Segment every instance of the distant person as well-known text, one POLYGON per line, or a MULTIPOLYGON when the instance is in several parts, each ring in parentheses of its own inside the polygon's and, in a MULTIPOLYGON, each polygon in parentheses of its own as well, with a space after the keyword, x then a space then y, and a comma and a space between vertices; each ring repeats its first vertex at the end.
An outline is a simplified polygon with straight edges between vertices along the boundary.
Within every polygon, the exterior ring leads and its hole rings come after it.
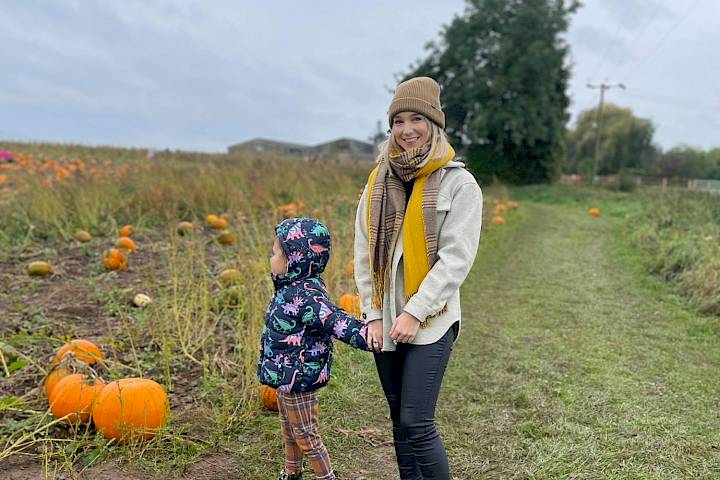
POLYGON ((262 334, 258 376, 261 383, 276 388, 281 430, 284 442, 285 463, 279 479, 302 479, 303 456, 307 456, 317 479, 336 479, 327 450, 320 437, 318 430, 319 408, 317 390, 329 383, 334 337, 361 350, 369 350, 366 340, 367 328, 364 323, 346 313, 330 301, 321 275, 330 259, 331 240, 327 226, 314 219, 290 217, 276 226, 270 263, 275 293, 267 308, 265 326, 262 334))
POLYGON ((355 232, 355 278, 361 299, 362 317, 368 321, 368 342, 373 349, 377 370, 390 410, 395 451, 401 479, 450 479, 447 454, 435 425, 435 410, 441 384, 453 345, 459 334, 461 320, 459 288, 472 267, 479 243, 482 213, 482 194, 479 185, 461 162, 453 161, 455 154, 444 132, 445 120, 440 101, 440 88, 432 78, 417 76, 398 85, 389 108, 390 137, 379 147, 378 164, 371 172, 357 210, 355 232))

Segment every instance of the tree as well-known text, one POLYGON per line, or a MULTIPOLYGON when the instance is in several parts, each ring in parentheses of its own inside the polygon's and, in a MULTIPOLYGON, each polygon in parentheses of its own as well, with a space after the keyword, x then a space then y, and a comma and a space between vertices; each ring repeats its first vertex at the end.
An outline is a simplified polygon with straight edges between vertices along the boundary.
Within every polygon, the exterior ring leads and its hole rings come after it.
MULTIPOLYGON (((598 175, 616 174, 625 169, 631 169, 646 172, 651 169, 660 149, 652 144, 655 127, 650 120, 634 116, 633 110, 606 103, 603 110, 603 121, 598 152, 598 175)), ((580 113, 575 122, 575 127, 567 134, 567 162, 565 168, 566 173, 578 173, 589 177, 593 174, 596 134, 597 108, 591 108, 580 113)))
POLYGON ((657 166, 657 172, 660 176, 691 178, 700 179, 709 178, 715 172, 715 166, 711 157, 703 150, 686 145, 679 145, 665 152, 660 159, 657 166))
POLYGON ((709 177, 715 179, 720 179, 720 147, 716 147, 708 151, 706 155, 707 155, 708 162, 712 165, 713 169, 709 177))
POLYGON ((564 156, 564 138, 569 100, 566 93, 570 71, 567 59, 569 47, 560 35, 567 30, 569 17, 580 6, 576 0, 468 0, 464 14, 455 18, 444 30, 440 42, 429 44, 430 55, 404 77, 429 76, 436 79, 443 89, 443 106, 446 116, 447 131, 452 142, 467 154, 469 165, 481 180, 489 181, 494 176, 512 183, 550 182, 559 175, 564 156))

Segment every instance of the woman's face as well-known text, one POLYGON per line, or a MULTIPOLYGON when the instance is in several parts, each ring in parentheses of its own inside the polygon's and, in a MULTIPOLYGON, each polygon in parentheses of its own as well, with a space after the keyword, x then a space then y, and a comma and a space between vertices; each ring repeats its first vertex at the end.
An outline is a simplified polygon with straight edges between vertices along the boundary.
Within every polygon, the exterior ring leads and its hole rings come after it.
POLYGON ((275 275, 282 275, 287 273, 288 267, 288 260, 280 246, 279 239, 275 238, 272 248, 272 255, 270 259, 271 272, 275 275))
POLYGON ((414 112, 400 112, 393 117, 391 133, 396 143, 405 151, 417 148, 423 146, 430 140, 431 132, 429 121, 421 114, 414 112))

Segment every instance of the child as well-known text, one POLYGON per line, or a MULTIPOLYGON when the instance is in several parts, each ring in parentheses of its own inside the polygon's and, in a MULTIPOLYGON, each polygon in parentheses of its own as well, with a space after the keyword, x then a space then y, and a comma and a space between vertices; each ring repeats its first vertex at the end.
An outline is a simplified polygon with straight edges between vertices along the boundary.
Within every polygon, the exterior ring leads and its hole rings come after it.
POLYGON ((317 479, 335 479, 327 450, 318 433, 318 405, 317 390, 326 385, 329 379, 333 350, 333 336, 357 348, 370 351, 366 342, 366 326, 330 302, 321 275, 329 259, 331 244, 328 228, 316 219, 290 218, 276 226, 276 236, 270 261, 275 293, 266 310, 266 322, 262 336, 258 375, 260 382, 277 389, 280 423, 285 446, 285 467, 279 479, 302 479, 303 456, 307 454, 317 479))

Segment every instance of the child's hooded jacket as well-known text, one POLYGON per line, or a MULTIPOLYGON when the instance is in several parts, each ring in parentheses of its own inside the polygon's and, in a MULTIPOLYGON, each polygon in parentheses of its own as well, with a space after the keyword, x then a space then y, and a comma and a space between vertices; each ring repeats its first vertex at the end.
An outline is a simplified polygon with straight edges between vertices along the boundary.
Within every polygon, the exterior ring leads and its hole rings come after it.
POLYGON ((277 225, 276 232, 281 247, 288 259, 288 273, 272 277, 276 292, 266 311, 266 320, 262 336, 258 375, 260 382, 285 392, 305 392, 315 390, 327 384, 330 374, 333 350, 332 336, 357 348, 369 350, 366 341, 367 326, 330 302, 321 274, 324 270, 330 257, 331 241, 327 227, 315 219, 303 218, 289 218, 277 225))

